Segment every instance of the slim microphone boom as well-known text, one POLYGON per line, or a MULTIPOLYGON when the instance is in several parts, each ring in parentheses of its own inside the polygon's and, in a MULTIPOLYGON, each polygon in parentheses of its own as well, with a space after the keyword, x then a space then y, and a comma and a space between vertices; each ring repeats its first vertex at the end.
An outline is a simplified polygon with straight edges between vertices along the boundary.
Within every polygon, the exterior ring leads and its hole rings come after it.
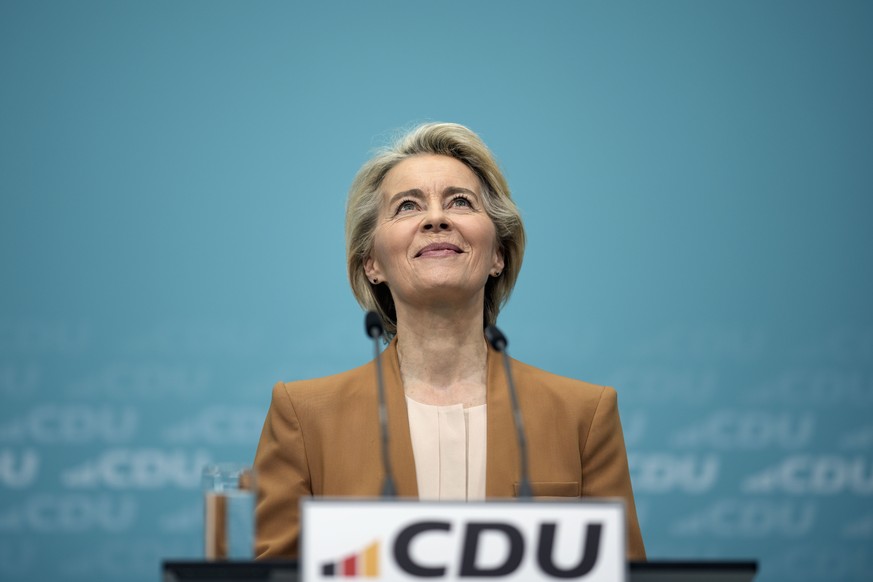
POLYGON ((502 332, 496 326, 486 326, 485 331, 486 339, 493 348, 502 354, 509 390, 514 418, 520 458, 520 478, 518 498, 532 498, 532 493, 529 475, 527 442, 522 418, 513 376, 511 370, 509 357, 506 351, 508 343, 502 332))
POLYGON ((381 449, 383 468, 385 474, 381 496, 386 497, 395 497, 396 493, 390 461, 388 448, 389 438, 389 433, 385 400, 383 374, 379 346, 379 339, 384 332, 380 317, 373 311, 368 311, 365 318, 365 329, 367 336, 373 340, 374 348, 374 357, 376 365, 377 375, 379 417, 381 436, 381 449))

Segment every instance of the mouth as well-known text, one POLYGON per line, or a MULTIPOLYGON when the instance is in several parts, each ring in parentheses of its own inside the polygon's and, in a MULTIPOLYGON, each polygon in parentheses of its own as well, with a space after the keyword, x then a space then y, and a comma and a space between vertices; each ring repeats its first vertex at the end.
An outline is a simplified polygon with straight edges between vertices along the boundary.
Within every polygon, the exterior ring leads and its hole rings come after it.
POLYGON ((463 253, 462 249, 457 246, 450 243, 440 242, 442 243, 432 243, 420 249, 415 256, 416 258, 423 257, 452 256, 451 255, 463 253))

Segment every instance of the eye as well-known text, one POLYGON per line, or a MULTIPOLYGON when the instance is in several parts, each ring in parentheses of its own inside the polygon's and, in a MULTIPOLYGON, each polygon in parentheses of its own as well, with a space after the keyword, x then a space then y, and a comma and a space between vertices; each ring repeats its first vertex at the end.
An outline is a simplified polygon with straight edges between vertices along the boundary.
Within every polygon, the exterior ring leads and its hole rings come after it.
POLYGON ((472 204, 468 197, 462 195, 458 195, 451 200, 450 206, 460 208, 472 208, 472 204))
POLYGON ((413 211, 417 209, 417 204, 412 200, 407 199, 400 202, 396 209, 396 213, 399 213, 413 211))

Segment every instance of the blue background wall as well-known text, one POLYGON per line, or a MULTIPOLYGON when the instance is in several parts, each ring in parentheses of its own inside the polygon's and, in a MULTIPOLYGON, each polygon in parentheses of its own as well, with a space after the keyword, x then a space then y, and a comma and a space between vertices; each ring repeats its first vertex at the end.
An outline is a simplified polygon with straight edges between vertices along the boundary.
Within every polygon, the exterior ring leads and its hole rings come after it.
POLYGON ((651 557, 758 557, 762 580, 867 580, 873 568, 873 279, 871 275, 873 152, 873 3, 848 1, 483 2, 51 2, 2 0, 0 8, 0 574, 2 580, 156 580, 160 557, 201 554, 200 467, 208 460, 251 461, 273 382, 341 372, 370 358, 360 314, 345 280, 342 214, 347 187, 360 164, 398 128, 424 120, 455 120, 478 131, 501 159, 531 238, 520 282, 500 320, 517 358, 558 373, 617 386, 645 539, 651 557))

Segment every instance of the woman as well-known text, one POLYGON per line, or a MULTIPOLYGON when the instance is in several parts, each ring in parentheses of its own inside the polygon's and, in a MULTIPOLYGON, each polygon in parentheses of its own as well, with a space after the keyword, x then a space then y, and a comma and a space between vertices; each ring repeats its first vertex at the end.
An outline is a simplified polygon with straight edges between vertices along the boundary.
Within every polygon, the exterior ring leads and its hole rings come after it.
MULTIPOLYGON (((362 166, 350 189, 346 221, 347 257, 351 287, 362 306, 380 313, 390 343, 382 354, 390 435, 390 455, 398 496, 428 499, 479 499, 516 496, 519 460, 505 375, 498 355, 486 343, 482 328, 495 322, 500 308, 508 298, 520 270, 525 243, 523 225, 504 178, 488 148, 472 131, 460 125, 442 123, 421 125, 362 166)), ((300 496, 378 496, 383 483, 374 362, 329 378, 276 384, 255 460, 262 491, 257 508, 258 556, 297 556, 300 496)), ((639 559, 646 557, 637 520, 614 389, 563 378, 514 361, 512 365, 527 433, 533 495, 548 497, 623 497, 627 504, 628 558, 639 559)))

